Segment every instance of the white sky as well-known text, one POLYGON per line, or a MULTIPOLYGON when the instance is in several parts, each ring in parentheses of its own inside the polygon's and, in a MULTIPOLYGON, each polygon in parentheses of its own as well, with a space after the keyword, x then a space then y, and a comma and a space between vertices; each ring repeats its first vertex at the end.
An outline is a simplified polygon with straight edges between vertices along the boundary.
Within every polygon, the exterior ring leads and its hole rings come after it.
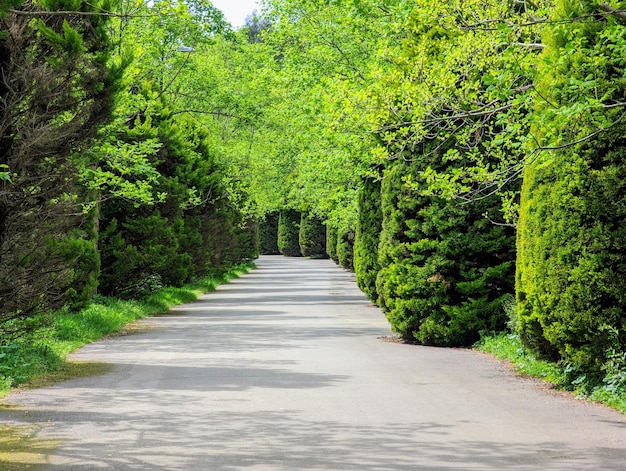
POLYGON ((226 18, 233 27, 236 28, 244 25, 246 17, 255 9, 259 10, 260 8, 256 0, 211 0, 214 6, 219 9, 225 14, 226 18))

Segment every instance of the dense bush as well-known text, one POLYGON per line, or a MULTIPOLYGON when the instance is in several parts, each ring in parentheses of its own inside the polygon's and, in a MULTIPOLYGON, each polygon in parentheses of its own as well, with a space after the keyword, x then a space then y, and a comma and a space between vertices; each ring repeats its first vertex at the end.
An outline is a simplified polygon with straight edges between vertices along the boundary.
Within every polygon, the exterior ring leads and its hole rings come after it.
POLYGON ((255 259, 259 255, 258 240, 258 226, 255 220, 246 218, 237 210, 224 202, 219 204, 206 216, 203 226, 202 232, 208 248, 212 254, 211 261, 211 269, 208 273, 222 272, 239 263, 255 259))
POLYGON ((353 229, 349 224, 338 232, 336 254, 337 252, 337 263, 343 268, 353 271, 354 267, 353 258, 354 260, 354 242, 355 234, 353 229))
POLYGON ((299 234, 301 215, 299 211, 286 209, 280 212, 278 228, 278 246, 280 253, 286 256, 292 256, 297 257, 302 255, 300 250, 299 239, 299 234))
POLYGON ((307 257, 314 257, 319 258, 327 256, 326 249, 326 227, 323 220, 311 212, 305 212, 301 213, 301 218, 299 234, 299 242, 301 254, 307 257))
POLYGON ((270 213, 265 215, 264 219, 261 220, 259 224, 259 236, 260 254, 273 255, 280 254, 278 247, 278 224, 279 214, 277 213, 270 213))
MULTIPOLYGON (((622 120, 624 111, 603 105, 623 101, 623 39, 626 29, 614 18, 609 17, 602 20, 556 23, 545 36, 547 46, 540 58, 537 88, 549 105, 539 102, 536 114, 551 125, 536 132, 540 140, 558 136, 559 147, 544 153, 525 169, 518 239, 517 298, 520 336, 526 345, 548 357, 562 360, 579 373, 599 377, 612 355, 626 350, 626 291, 623 286, 626 275, 626 156, 626 126, 622 120), (582 105, 591 106, 593 113, 570 116, 582 105), (611 128, 600 135, 596 132, 610 122, 611 128), (596 101, 599 96, 605 101, 599 107, 596 101)), ((590 5, 558 2, 559 17, 584 18, 593 10, 584 10, 590 5)))
POLYGON ((200 200, 196 194, 221 195, 225 193, 220 172, 215 163, 205 134, 190 122, 183 128, 156 107, 151 120, 135 123, 119 132, 119 139, 137 142, 154 138, 159 140, 158 152, 150 158, 158 171, 158 180, 153 183, 154 204, 141 204, 111 197, 101 204, 100 236, 101 266, 100 286, 103 294, 130 297, 141 296, 162 286, 179 286, 191 279, 226 270, 244 260, 254 259, 258 254, 256 222, 247 219, 224 197, 200 200))
POLYGON ((330 223, 327 225, 326 248, 328 256, 334 261, 338 263, 337 248, 338 230, 335 224, 330 223))
POLYGON ((354 267, 357 283, 360 288, 372 301, 376 301, 378 297, 376 290, 376 278, 380 267, 378 260, 378 247, 382 221, 382 216, 380 190, 381 185, 378 179, 368 178, 364 180, 358 196, 358 215, 354 245, 354 267))
POLYGON ((414 162, 399 162, 391 165, 385 172, 381 190, 383 221, 379 257, 381 268, 376 279, 380 305, 385 311, 394 329, 406 339, 429 345, 455 346, 470 345, 478 339, 480 332, 501 329, 507 324, 503 304, 513 290, 514 270, 514 235, 510 228, 493 225, 483 214, 499 208, 500 202, 493 198, 487 198, 468 205, 460 205, 453 201, 430 196, 421 196, 407 187, 403 177, 410 175, 419 182, 419 165, 414 162))
POLYGON ((36 314, 40 310, 60 307, 67 303, 82 303, 95 287, 94 270, 97 277, 97 256, 91 215, 82 216, 84 194, 76 177, 86 160, 87 149, 99 126, 110 119, 114 93, 119 85, 119 71, 110 59, 113 44, 109 37, 108 18, 94 14, 105 7, 98 0, 91 2, 62 0, 40 4, 11 0, 0 5, 0 132, 0 336, 4 321, 36 314), (36 19, 28 13, 47 8, 54 10, 82 10, 82 15, 37 15, 36 19), (10 7, 26 14, 5 14, 10 7))

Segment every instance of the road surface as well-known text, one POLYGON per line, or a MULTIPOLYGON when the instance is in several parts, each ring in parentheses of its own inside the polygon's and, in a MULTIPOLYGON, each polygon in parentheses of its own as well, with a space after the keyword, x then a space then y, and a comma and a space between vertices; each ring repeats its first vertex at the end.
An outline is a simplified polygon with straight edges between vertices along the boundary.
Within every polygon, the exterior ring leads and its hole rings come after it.
MULTIPOLYGON (((91 344, 74 355, 74 360, 110 363, 112 371, 96 377, 75 379, 47 388, 25 391, 4 399, 17 407, 0 411, 0 422, 32 433, 32 455, 45 471, 142 470, 210 471, 231 470, 545 470, 626 470, 626 419, 622 414, 554 392, 534 381, 515 377, 507 367, 485 355, 462 349, 441 349, 412 346, 389 342, 390 331, 383 314, 358 291, 353 276, 329 261, 276 257, 258 259, 258 269, 191 304, 178 307, 170 315, 143 320, 137 333, 91 344)), ((13 458, 0 457, 1 470, 25 469, 19 464, 28 458, 17 453, 13 458)))

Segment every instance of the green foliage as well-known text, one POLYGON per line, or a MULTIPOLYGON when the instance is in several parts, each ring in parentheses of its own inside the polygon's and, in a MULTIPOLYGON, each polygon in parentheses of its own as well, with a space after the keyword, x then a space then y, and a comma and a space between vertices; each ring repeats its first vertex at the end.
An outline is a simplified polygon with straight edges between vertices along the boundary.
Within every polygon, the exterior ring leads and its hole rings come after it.
POLYGON ((260 221, 259 232, 260 253, 267 255, 276 255, 280 253, 278 247, 278 225, 279 215, 276 211, 265 215, 264 219, 260 221))
POLYGON ((315 257, 317 258, 326 257, 326 227, 323 220, 311 212, 305 211, 301 213, 301 218, 299 232, 299 244, 301 254, 306 257, 315 257))
POLYGON ((354 243, 355 235, 354 230, 351 226, 347 226, 338 232, 337 243, 337 247, 336 251, 337 255, 337 262, 341 267, 354 272, 354 243))
MULTIPOLYGON (((2 185, 0 192, 0 332, 11 319, 33 315, 46 308, 59 308, 68 302, 79 307, 95 290, 98 264, 92 215, 82 213, 82 203, 86 195, 75 178, 85 164, 85 154, 99 125, 110 119, 113 97, 120 79, 120 65, 110 60, 113 46, 108 35, 108 19, 97 15, 46 15, 36 19, 23 14, 4 15, 5 8, 21 8, 20 2, 4 2, 0 11, 0 67, 2 71, 0 125, 0 164, 2 185)), ((50 9, 78 9, 87 13, 100 11, 101 2, 74 1, 45 4, 50 9)))
MULTIPOLYGON (((623 112, 612 105, 622 100, 624 87, 621 70, 623 62, 614 50, 622 50, 625 27, 614 18, 609 17, 600 21, 577 20, 557 23, 545 31, 546 47, 538 63, 537 93, 542 98, 537 100, 535 134, 542 153, 525 169, 519 222, 517 289, 519 332, 523 342, 537 353, 568 364, 573 379, 582 378, 589 384, 598 384, 604 375, 603 370, 614 353, 626 351, 626 298, 622 282, 626 274, 625 251, 626 231, 623 224, 626 213, 624 202, 626 169, 623 112)), ((570 2, 558 2, 554 18, 558 20, 595 12, 592 6, 580 4, 572 14, 570 2)))
POLYGON ((416 195, 404 182, 406 175, 414 175, 419 164, 399 162, 386 169, 381 190, 383 220, 379 252, 380 269, 376 285, 380 303, 395 330, 408 340, 424 344, 453 346, 470 345, 478 340, 480 331, 496 331, 503 328, 506 321, 503 305, 513 287, 514 235, 510 228, 492 225, 484 214, 498 208, 498 198, 486 199, 462 206, 453 201, 416 195))
POLYGON ((358 215, 354 245, 354 267, 357 283, 360 288, 372 301, 376 301, 378 297, 376 290, 376 278, 379 270, 378 253, 379 238, 382 226, 381 197, 381 183, 379 179, 373 178, 367 178, 363 180, 358 199, 358 215))
POLYGON ((338 236, 338 229, 335 224, 328 223, 327 225, 326 244, 327 254, 333 261, 338 262, 337 248, 338 236))
POLYGON ((114 217, 109 218, 107 209, 103 208, 103 215, 106 221, 101 234, 102 271, 101 276, 100 291, 107 295, 120 295, 124 292, 127 299, 145 293, 145 287, 152 285, 158 288, 164 284, 178 286, 188 280, 191 260, 178 252, 179 246, 175 228, 158 212, 141 217, 141 213, 128 213, 121 222, 114 217), (131 291, 130 286, 140 288, 141 293, 131 291))
POLYGON ((299 238, 301 215, 299 211, 286 209, 280 212, 278 227, 278 246, 280 253, 286 256, 297 257, 302 255, 301 251, 300 251, 299 238))
POLYGON ((492 354, 498 358, 510 361, 515 367, 520 374, 536 377, 561 387, 565 386, 565 373, 557 364, 538 358, 522 344, 518 335, 513 333, 500 332, 500 333, 483 336, 473 348, 492 354))

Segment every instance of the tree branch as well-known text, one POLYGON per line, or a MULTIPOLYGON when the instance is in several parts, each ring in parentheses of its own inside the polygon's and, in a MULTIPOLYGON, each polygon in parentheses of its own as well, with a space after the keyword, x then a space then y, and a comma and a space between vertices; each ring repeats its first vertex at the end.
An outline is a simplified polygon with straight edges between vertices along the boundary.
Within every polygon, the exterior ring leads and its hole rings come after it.
POLYGON ((622 10, 617 10, 605 4, 598 4, 598 8, 612 16, 614 16, 623 20, 626 21, 626 11, 622 10))
POLYGON ((144 18, 156 17, 160 16, 156 14, 146 15, 139 15, 123 13, 116 13, 108 11, 96 12, 70 11, 30 11, 10 9, 7 12, 20 16, 30 16, 34 17, 43 16, 74 16, 95 17, 99 16, 104 17, 129 18, 144 18))

